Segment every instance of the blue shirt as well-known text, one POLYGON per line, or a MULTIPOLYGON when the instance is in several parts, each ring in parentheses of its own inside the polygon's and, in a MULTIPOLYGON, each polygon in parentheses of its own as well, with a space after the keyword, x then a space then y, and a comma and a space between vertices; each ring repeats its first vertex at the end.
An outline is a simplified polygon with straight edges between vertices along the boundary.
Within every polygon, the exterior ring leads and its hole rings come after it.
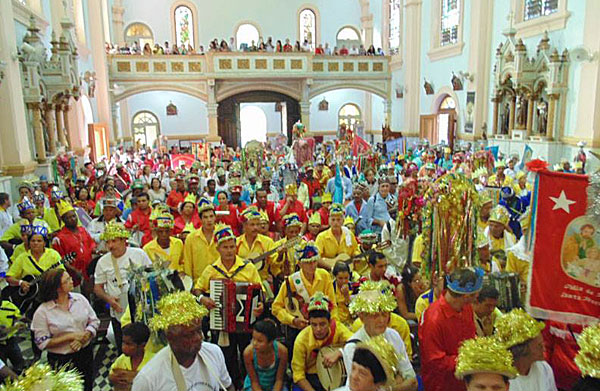
MULTIPOLYGON (((345 212, 347 217, 353 217, 356 227, 356 232, 359 233, 363 231, 361 230, 367 229, 364 222, 360 217, 360 214, 356 206, 354 200, 346 206, 345 212)), ((366 205, 366 201, 362 200, 361 208, 360 209, 362 213, 366 205)))
MULTIPOLYGON (((341 176, 343 192, 344 200, 352 200, 352 183, 350 179, 345 176, 341 176)), ((329 193, 333 195, 335 192, 335 175, 334 177, 328 180, 326 190, 329 193)))
POLYGON ((376 224, 372 224, 374 220, 378 220, 386 222, 391 219, 388 209, 387 202, 378 191, 375 195, 371 196, 368 201, 365 207, 361 211, 360 216, 364 221, 367 228, 371 229, 376 232, 381 233, 382 227, 376 224))

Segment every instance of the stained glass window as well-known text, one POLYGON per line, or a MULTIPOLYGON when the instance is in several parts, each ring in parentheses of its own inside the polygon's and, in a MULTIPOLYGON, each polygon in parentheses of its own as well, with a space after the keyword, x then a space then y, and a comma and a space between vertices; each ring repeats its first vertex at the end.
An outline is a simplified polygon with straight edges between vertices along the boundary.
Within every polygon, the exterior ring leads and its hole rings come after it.
POLYGON ((311 47, 314 48, 316 43, 316 16, 314 11, 310 9, 303 9, 300 14, 300 38, 302 43, 305 40, 307 40, 311 47))
POLYGON ((194 42, 194 25, 193 14, 190 8, 186 6, 182 5, 175 8, 175 22, 176 42, 178 46, 184 45, 187 47, 188 43, 193 47, 195 47, 194 42))
POLYGON ((524 19, 527 20, 535 19, 536 18, 549 15, 558 11, 558 0, 525 0, 524 5, 524 19))
POLYGON ((361 114, 359 109, 357 105, 350 103, 346 104, 340 109, 338 117, 338 125, 346 124, 347 128, 353 130, 351 131, 356 131, 357 126, 361 119, 361 114))
POLYGON ((443 46, 455 44, 458 42, 458 29, 460 22, 460 0, 441 0, 441 34, 440 45, 443 46))
POLYGON ((390 54, 397 54, 400 48, 401 20, 401 0, 389 0, 388 4, 389 14, 389 37, 388 35, 389 50, 390 54))

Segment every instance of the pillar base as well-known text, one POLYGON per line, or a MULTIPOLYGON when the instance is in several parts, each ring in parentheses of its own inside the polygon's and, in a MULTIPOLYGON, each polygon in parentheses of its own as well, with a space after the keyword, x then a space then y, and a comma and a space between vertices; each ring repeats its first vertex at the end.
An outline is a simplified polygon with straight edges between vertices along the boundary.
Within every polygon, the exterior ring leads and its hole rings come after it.
POLYGON ((6 165, 2 167, 2 171, 4 176, 21 177, 33 173, 37 167, 38 163, 34 161, 30 161, 22 164, 6 165))
POLYGON ((44 175, 49 179, 53 178, 52 168, 52 164, 49 162, 45 162, 47 163, 42 163, 38 164, 35 170, 35 175, 39 176, 44 175))
POLYGON ((221 142, 221 137, 217 135, 212 135, 210 134, 204 139, 208 142, 221 142))

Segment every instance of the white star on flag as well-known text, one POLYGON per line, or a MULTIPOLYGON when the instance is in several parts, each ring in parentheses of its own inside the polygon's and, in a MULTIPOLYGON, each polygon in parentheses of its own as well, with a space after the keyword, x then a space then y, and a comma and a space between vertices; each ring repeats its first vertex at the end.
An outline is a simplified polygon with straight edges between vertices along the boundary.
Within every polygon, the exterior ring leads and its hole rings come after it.
POLYGON ((555 204, 552 210, 561 209, 563 209, 565 212, 570 213, 570 205, 576 203, 576 201, 569 200, 566 196, 565 192, 563 189, 558 197, 549 197, 555 204))

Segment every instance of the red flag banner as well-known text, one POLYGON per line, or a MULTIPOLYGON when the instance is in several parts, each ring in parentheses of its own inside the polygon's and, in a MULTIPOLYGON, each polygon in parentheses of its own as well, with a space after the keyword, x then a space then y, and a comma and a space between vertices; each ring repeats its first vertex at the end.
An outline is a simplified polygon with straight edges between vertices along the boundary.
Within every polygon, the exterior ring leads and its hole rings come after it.
POLYGON ((353 156, 357 156, 361 154, 367 153, 371 148, 370 144, 364 140, 364 139, 357 135, 354 135, 352 142, 352 154, 353 156))
POLYGON ((533 259, 529 276, 528 309, 533 316, 546 319, 553 319, 568 323, 590 323, 600 317, 600 228, 590 219, 586 217, 588 177, 584 175, 568 174, 541 170, 537 175, 533 203, 532 218, 535 223, 532 232, 534 236, 533 259))
POLYGON ((172 154, 171 157, 171 168, 175 170, 178 170, 181 166, 183 164, 189 169, 196 159, 194 155, 192 154, 172 154))

